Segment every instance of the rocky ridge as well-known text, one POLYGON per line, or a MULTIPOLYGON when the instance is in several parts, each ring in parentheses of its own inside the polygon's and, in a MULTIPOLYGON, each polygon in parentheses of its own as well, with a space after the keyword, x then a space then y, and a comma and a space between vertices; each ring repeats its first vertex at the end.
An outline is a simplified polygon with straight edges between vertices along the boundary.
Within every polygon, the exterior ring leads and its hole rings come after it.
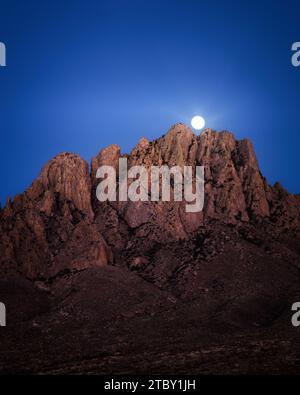
POLYGON ((274 232, 299 231, 300 217, 300 197, 289 194, 278 183, 271 187, 261 174, 252 144, 249 140, 237 141, 232 133, 225 131, 219 133, 207 128, 198 137, 184 124, 177 124, 162 137, 151 142, 143 137, 129 155, 122 155, 120 147, 112 145, 102 150, 91 162, 91 174, 87 163, 77 155, 68 153, 59 154, 45 165, 39 176, 25 193, 17 196, 2 209, 0 220, 1 233, 0 240, 1 251, 0 266, 2 272, 11 273, 13 269, 30 279, 47 280, 60 274, 84 269, 91 266, 99 266, 126 261, 128 265, 135 267, 146 265, 151 251, 159 245, 188 239, 212 221, 235 225, 262 223, 274 232), (99 165, 112 165, 118 170, 118 160, 122 157, 127 157, 129 166, 142 165, 149 169, 151 165, 205 166, 205 205, 202 213, 185 213, 185 202, 109 202, 101 203, 97 200, 95 190, 98 181, 95 177, 99 165))
POLYGON ((91 167, 77 155, 63 152, 48 162, 30 188, 7 203, 0 213, 0 301, 6 304, 8 326, 0 331, 1 354, 0 373, 97 374, 154 374, 299 373, 299 338, 297 330, 291 326, 291 304, 300 299, 299 285, 300 277, 300 199, 284 190, 278 183, 271 187, 260 172, 252 145, 248 140, 237 141, 230 132, 218 133, 206 128, 198 137, 185 125, 177 124, 165 135, 151 142, 143 137, 129 155, 123 155, 117 145, 108 146, 92 159, 91 167), (96 171, 100 165, 113 165, 117 170, 119 157, 126 157, 130 166, 142 164, 149 170, 152 165, 205 165, 205 203, 203 213, 185 213, 185 202, 99 202, 96 198, 96 171))

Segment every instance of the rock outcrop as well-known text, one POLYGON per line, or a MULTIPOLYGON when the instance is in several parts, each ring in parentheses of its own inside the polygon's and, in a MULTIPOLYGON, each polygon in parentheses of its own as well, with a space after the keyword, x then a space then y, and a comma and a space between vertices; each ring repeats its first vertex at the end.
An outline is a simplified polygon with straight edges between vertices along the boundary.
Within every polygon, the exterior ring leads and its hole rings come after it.
POLYGON ((153 141, 142 138, 129 155, 124 155, 116 144, 105 148, 92 160, 91 167, 77 155, 64 153, 52 159, 27 191, 8 202, 0 212, 0 299, 7 308, 7 327, 0 331, 1 355, 0 372, 11 374, 165 374, 271 374, 299 374, 299 335, 291 323, 291 305, 300 298, 300 197, 289 194, 279 183, 271 187, 261 175, 252 145, 248 140, 237 141, 230 132, 218 133, 206 128, 198 137, 185 125, 177 124, 165 136, 153 141), (143 164, 149 172, 152 165, 205 166, 205 198, 203 212, 187 214, 184 202, 134 202, 129 201, 99 202, 96 197, 98 167, 102 165, 114 166, 118 180, 118 163, 120 158, 127 158, 129 167, 143 164))
POLYGON ((79 156, 67 153, 62 153, 50 161, 43 169, 39 176, 24 194, 16 196, 13 202, 9 202, 1 212, 0 226, 1 230, 1 271, 10 274, 15 271, 31 279, 47 279, 52 278, 59 274, 74 270, 81 270, 90 266, 105 265, 112 262, 112 253, 93 222, 93 214, 91 202, 91 181, 88 166, 79 156))
MULTIPOLYGON (((152 142, 142 139, 127 157, 129 166, 144 165, 149 171, 151 166, 156 165, 180 166, 189 165, 194 167, 201 165, 205 167, 205 202, 203 212, 195 213, 187 213, 185 209, 186 202, 130 202, 113 202, 106 204, 98 202, 94 194, 92 198, 95 214, 95 220, 99 225, 99 230, 105 234, 110 245, 114 246, 115 255, 124 256, 124 251, 128 252, 129 260, 133 256, 146 254, 154 248, 157 243, 167 243, 188 238, 197 230, 215 220, 232 225, 252 223, 269 223, 277 232, 284 229, 293 230, 299 230, 300 221, 299 216, 300 210, 299 199, 283 190, 276 185, 272 188, 261 174, 252 144, 249 140, 237 141, 232 133, 226 131, 218 133, 210 129, 205 129, 198 137, 186 126, 182 124, 177 124, 169 130, 167 134, 152 142)), ((101 151, 92 162, 92 177, 96 170, 95 164, 113 165, 118 171, 118 159, 122 157, 119 147, 111 146, 101 151)))
POLYGON ((0 221, 0 246, 1 250, 0 269, 2 273, 18 272, 31 279, 50 279, 68 272, 81 270, 91 266, 100 266, 115 262, 125 264, 130 267, 144 267, 149 265, 151 253, 158 245, 189 239, 198 231, 209 225, 212 220, 238 227, 242 224, 263 224, 276 233, 286 231, 299 232, 300 197, 289 194, 278 183, 272 188, 261 174, 252 144, 249 140, 237 141, 232 133, 225 131, 219 133, 207 128, 198 137, 186 125, 178 124, 170 129, 167 134, 153 141, 142 138, 129 155, 122 155, 119 145, 112 145, 104 149, 92 160, 90 173, 87 163, 77 155, 66 153, 59 154, 45 166, 39 176, 25 193, 17 196, 2 209, 0 221), (150 202, 117 201, 113 202, 99 202, 96 197, 97 178, 96 173, 100 165, 114 166, 118 177, 118 162, 121 157, 128 158, 128 166, 143 165, 150 171, 151 166, 205 166, 205 202, 203 212, 187 213, 185 209, 186 202, 150 202))

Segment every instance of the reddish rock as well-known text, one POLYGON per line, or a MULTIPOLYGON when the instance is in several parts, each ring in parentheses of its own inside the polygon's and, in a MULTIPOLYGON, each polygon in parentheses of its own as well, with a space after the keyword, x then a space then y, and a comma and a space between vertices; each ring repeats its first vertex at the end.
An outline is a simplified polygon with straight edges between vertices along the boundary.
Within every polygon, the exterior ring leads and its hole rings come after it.
POLYGON ((170 129, 167 134, 151 142, 143 137, 130 154, 122 156, 128 158, 128 166, 143 165, 150 171, 152 165, 182 166, 187 165, 195 167, 201 165, 205 167, 205 198, 204 211, 197 213, 187 213, 185 208, 186 202, 99 202, 96 197, 96 187, 99 181, 95 178, 98 167, 102 165, 111 165, 118 171, 118 159, 122 157, 119 146, 112 145, 104 149, 92 159, 90 176, 87 163, 77 155, 66 153, 60 154, 46 164, 40 175, 24 194, 16 196, 13 202, 9 201, 1 212, 0 226, 1 232, 0 244, 1 248, 0 269, 5 273, 18 271, 28 277, 36 279, 53 277, 62 272, 83 269, 87 267, 105 265, 113 261, 112 251, 117 261, 130 265, 133 256, 148 256, 159 245, 181 240, 187 240, 212 221, 237 225, 263 223, 278 233, 285 230, 299 231, 300 198, 287 193, 278 183, 273 187, 269 186, 260 172, 252 144, 247 140, 237 141, 233 134, 225 131, 219 133, 207 128, 198 137, 186 125, 178 124, 170 129))
POLYGON ((206 129, 198 137, 185 125, 177 124, 164 136, 152 142, 142 139, 127 157, 129 166, 143 164, 149 170, 152 165, 205 165, 205 206, 201 213, 185 213, 185 202, 98 202, 96 198, 96 171, 100 165, 111 165, 117 168, 121 155, 119 146, 113 145, 101 151, 92 161, 90 177, 87 163, 76 155, 66 153, 57 156, 46 165, 38 178, 25 193, 17 196, 0 211, 0 299, 7 307, 9 323, 1 338, 0 372, 8 374, 83 374, 162 374, 220 374, 299 373, 299 337, 291 323, 291 304, 299 299, 300 263, 300 197, 289 194, 279 183, 271 187, 260 173, 252 144, 247 140, 237 141, 231 133, 206 129))
POLYGON ((77 155, 66 153, 62 153, 47 163, 38 177, 24 194, 16 196, 13 202, 8 204, 1 213, 1 237, 0 241, 2 253, 0 260, 0 265, 2 272, 10 273, 12 268, 16 269, 25 276, 32 279, 53 277, 63 271, 79 270, 90 266, 103 265, 112 262, 112 254, 103 238, 99 233, 93 223, 94 216, 91 204, 91 182, 87 163, 77 155))

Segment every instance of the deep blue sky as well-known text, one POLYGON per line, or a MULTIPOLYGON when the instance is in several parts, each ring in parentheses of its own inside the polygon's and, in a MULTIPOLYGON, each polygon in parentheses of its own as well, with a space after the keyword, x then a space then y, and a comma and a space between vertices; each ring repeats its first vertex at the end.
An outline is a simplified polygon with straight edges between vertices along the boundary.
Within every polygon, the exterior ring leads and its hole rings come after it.
POLYGON ((293 42, 300 41, 300 1, 268 1, 136 0, 109 0, 105 1, 53 0, 0 0, 0 40, 7 45, 7 67, 0 68, 0 90, 1 174, 0 195, 1 201, 22 191, 29 186, 47 160, 62 151, 76 152, 88 160, 102 148, 112 143, 118 143, 124 152, 131 150, 141 136, 157 138, 176 122, 188 122, 195 113, 204 116, 208 127, 231 130, 239 138, 249 138, 253 141, 263 174, 273 183, 278 180, 293 193, 300 193, 299 162, 300 132, 299 114, 300 106, 300 69, 291 65, 291 47, 293 42))

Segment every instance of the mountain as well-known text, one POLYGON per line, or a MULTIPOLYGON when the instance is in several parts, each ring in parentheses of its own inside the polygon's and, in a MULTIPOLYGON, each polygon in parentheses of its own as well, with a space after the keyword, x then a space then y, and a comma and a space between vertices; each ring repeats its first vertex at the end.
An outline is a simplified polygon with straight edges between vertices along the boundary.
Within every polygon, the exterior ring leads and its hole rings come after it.
POLYGON ((252 144, 249 140, 237 141, 232 133, 205 129, 198 137, 184 124, 176 124, 163 136, 153 141, 142 138, 130 154, 123 155, 117 145, 108 146, 92 159, 90 166, 76 154, 62 153, 49 161, 27 191, 7 203, 0 213, 0 300, 7 305, 8 336, 1 339, 5 357, 0 363, 3 371, 14 372, 83 373, 139 373, 148 372, 171 373, 222 373, 299 372, 297 330, 291 326, 291 304, 299 299, 300 261, 300 196, 290 194, 278 183, 271 187, 261 173, 252 144), (97 169, 102 165, 114 166, 118 175, 118 158, 127 158, 128 166, 143 165, 149 172, 152 165, 205 166, 205 197, 203 212, 186 213, 185 202, 134 202, 130 201, 100 202, 96 199, 97 169), (285 361, 274 359, 283 353, 290 355, 285 361))

